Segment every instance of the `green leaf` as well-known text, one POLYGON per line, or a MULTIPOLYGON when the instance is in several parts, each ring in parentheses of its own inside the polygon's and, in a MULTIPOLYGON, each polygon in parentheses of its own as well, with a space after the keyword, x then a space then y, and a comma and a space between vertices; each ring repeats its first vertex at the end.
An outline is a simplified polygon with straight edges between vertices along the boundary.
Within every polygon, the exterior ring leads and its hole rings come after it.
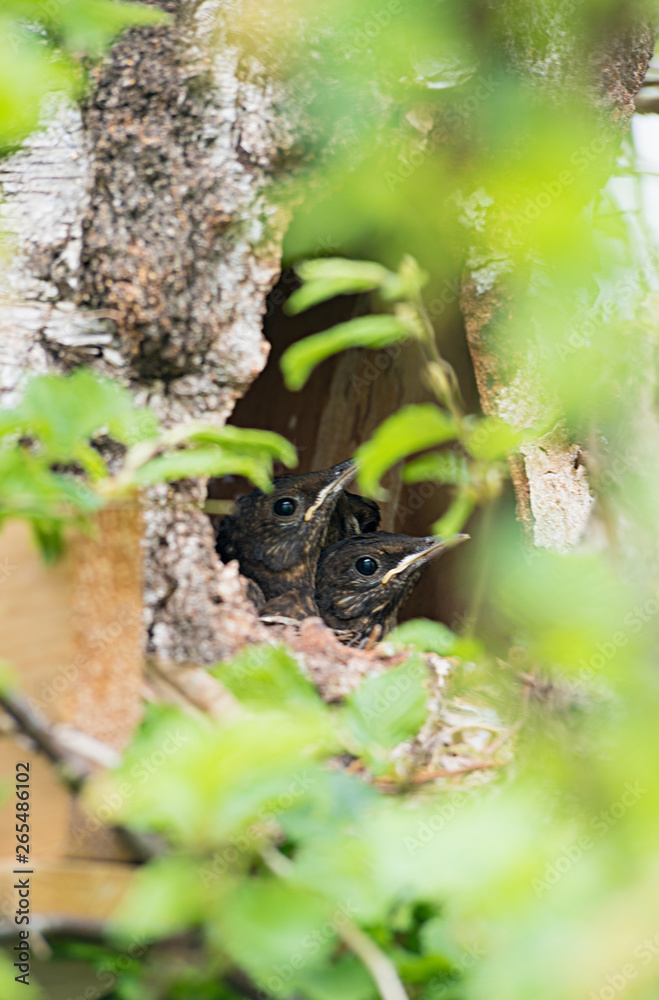
POLYGON ((270 469, 267 462, 260 458, 223 450, 218 447, 205 447, 207 448, 183 449, 156 457, 148 462, 134 473, 134 482, 141 487, 161 482, 206 476, 242 475, 249 479, 258 487, 266 491, 271 488, 270 469))
POLYGON ((236 427, 229 425, 222 427, 194 425, 188 439, 195 442, 199 441, 214 443, 241 453, 253 451, 257 455, 266 455, 290 468, 298 465, 297 453, 293 445, 286 439, 274 432, 236 427))
POLYGON ((69 462, 82 459, 84 464, 90 463, 99 475, 103 474, 99 462, 91 457, 88 450, 89 440, 101 430, 106 430, 120 441, 128 443, 130 439, 152 437, 157 429, 157 422, 149 411, 135 409, 132 398, 126 389, 108 379, 99 378, 87 369, 81 368, 68 376, 50 375, 33 378, 28 382, 22 402, 14 412, 13 422, 19 425, 24 434, 36 436, 44 447, 46 457, 53 462, 69 462))
POLYGON ((408 463, 403 470, 402 477, 404 482, 411 483, 426 481, 448 484, 465 485, 471 481, 467 459, 464 455, 454 451, 441 451, 443 452, 424 455, 408 463))
POLYGON ((466 437, 464 445, 468 452, 475 458, 485 462, 502 461, 510 454, 518 449, 528 432, 514 427, 502 420, 492 417, 486 417, 478 420, 473 428, 466 437))
POLYGON ((364 280, 360 281, 353 278, 334 278, 307 282, 291 294, 284 307, 284 311, 290 315, 296 315, 318 304, 343 294, 351 294, 371 290, 374 286, 371 281, 364 280))
POLYGON ((32 974, 29 979, 28 991, 25 990, 25 984, 21 982, 16 982, 15 977, 21 974, 18 969, 15 969, 12 963, 17 960, 14 953, 12 958, 0 951, 0 994, 4 1000, 19 1000, 25 996, 26 992, 30 993, 30 1000, 39 1000, 43 995, 42 989, 35 981, 32 974))
POLYGON ((238 966, 247 970, 264 989, 277 995, 288 996, 296 971, 318 961, 333 949, 337 936, 332 921, 334 907, 332 901, 290 881, 284 882, 269 876, 242 881, 223 896, 210 930, 238 966))
POLYGON ((398 647, 403 648, 410 645, 423 652, 434 652, 440 655, 451 655, 458 637, 446 626, 441 623, 422 618, 408 621, 396 627, 387 637, 386 641, 392 643, 398 647))
MULTIPOLYGON (((324 777, 316 761, 325 759, 341 745, 327 714, 301 704, 288 711, 250 707, 250 711, 232 717, 221 725, 200 726, 198 721, 172 709, 160 710, 141 732, 116 772, 101 775, 85 792, 92 807, 115 801, 116 814, 108 818, 166 833, 174 842, 202 850, 243 835, 245 830, 301 803, 324 777)), ((240 868, 249 865, 264 833, 249 835, 231 863, 240 868)))
POLYGON ((134 26, 159 24, 171 20, 170 16, 164 11, 141 3, 133 3, 120 0, 70 0, 65 4, 58 5, 55 15, 49 16, 50 12, 47 6, 37 14, 47 25, 63 36, 66 47, 72 52, 98 52, 107 46, 119 32, 134 26))
POLYGON ((409 405, 400 410, 381 424, 369 441, 358 449, 355 459, 360 468, 359 481, 362 490, 368 495, 386 495, 379 487, 380 480, 388 469, 406 456, 455 438, 458 433, 458 426, 454 419, 432 404, 409 405))
POLYGON ((295 268, 303 282, 302 286, 293 293, 285 304, 285 311, 290 314, 297 314, 321 302, 342 294, 352 294, 370 290, 389 284, 396 280, 396 276, 381 265, 373 262, 348 260, 343 258, 320 258, 301 262, 295 268))
POLYGON ((475 506, 475 498, 470 491, 463 491, 457 495, 444 515, 432 525, 432 532, 441 537, 449 537, 462 531, 475 506))
POLYGON ((478 659, 484 654, 481 644, 474 639, 461 637, 455 634, 444 624, 426 619, 414 619, 397 626, 386 638, 386 642, 393 644, 395 648, 403 648, 411 646, 421 652, 434 652, 441 656, 456 656, 469 660, 478 659))
POLYGON ((280 364, 287 387, 292 390, 298 390, 304 386, 312 370, 325 359, 339 352, 353 347, 380 348, 407 338, 410 334, 409 328, 395 316, 387 315, 373 315, 360 317, 304 339, 292 345, 283 355, 280 364))
POLYGON ((368 678, 348 697, 344 719, 355 734, 364 744, 375 743, 387 749, 391 749, 417 733, 425 720, 427 712, 427 692, 424 682, 428 674, 418 659, 412 657, 406 664, 381 675, 368 678))
MULTIPOLYGON (((12 18, 4 10, 0 16, 0 36, 2 40, 2 57, 0 61, 0 149, 8 148, 18 143, 38 125, 43 98, 49 93, 55 91, 70 93, 76 78, 76 67, 66 59, 54 60, 49 50, 40 38, 24 24, 12 18)), ((30 14, 25 10, 23 17, 32 19, 41 5, 30 3, 30 14)))
POLYGON ((169 936, 183 931, 201 922, 206 902, 203 883, 199 877, 199 865, 191 859, 171 856, 153 860, 139 869, 131 883, 130 889, 113 918, 113 927, 123 936, 153 938, 169 936))
POLYGON ((380 995, 364 965, 353 955, 349 953, 338 958, 299 972, 296 981, 302 994, 310 1000, 379 1000, 380 995))
POLYGON ((329 280, 342 279, 363 282, 369 282, 371 287, 382 285, 393 279, 395 275, 381 264, 369 261, 355 260, 344 258, 313 258, 300 263, 294 268, 304 282, 320 280, 329 280))
POLYGON ((230 661, 220 664, 211 671, 231 692, 245 704, 268 705, 300 703, 328 711, 314 686, 303 675, 297 662, 283 646, 265 644, 247 645, 230 661))

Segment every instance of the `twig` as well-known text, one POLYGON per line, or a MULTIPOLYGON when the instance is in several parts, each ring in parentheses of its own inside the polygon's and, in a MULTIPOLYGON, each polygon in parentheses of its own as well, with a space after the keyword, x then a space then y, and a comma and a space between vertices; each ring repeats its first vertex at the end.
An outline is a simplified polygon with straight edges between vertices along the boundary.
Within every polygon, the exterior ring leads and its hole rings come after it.
POLYGON ((339 934, 344 942, 363 963, 370 973, 376 985, 383 1000, 409 1000, 408 996, 393 963, 387 955, 379 948, 375 942, 356 925, 349 921, 339 929, 339 934))
MULTIPOLYGON (((5 690, 0 692, 0 705, 16 722, 21 732, 29 737, 37 747, 55 766, 61 778, 73 793, 78 794, 85 782, 99 765, 98 754, 91 755, 81 752, 82 748, 91 741, 83 732, 77 742, 78 750, 73 752, 67 744, 71 741, 72 727, 68 727, 66 741, 58 737, 56 730, 52 723, 31 708, 26 701, 15 694, 5 690)), ((134 832, 118 824, 111 824, 110 828, 114 829, 136 855, 136 860, 147 860, 159 853, 156 843, 150 838, 134 832)), ((111 754, 113 749, 106 747, 107 754, 111 754)))
POLYGON ((77 754, 72 753, 58 739, 51 724, 44 719, 27 704, 24 700, 3 690, 0 694, 0 705, 15 721, 22 732, 29 737, 57 768, 65 782, 74 792, 78 792, 93 769, 77 754))
MULTIPOLYGON (((394 964, 389 958, 367 934, 351 921, 348 921, 337 929, 337 933, 345 943, 362 962, 370 973, 379 991, 382 1000, 409 1000, 394 964)), ((268 845, 259 852, 266 866, 277 876, 285 879, 290 878, 294 870, 294 863, 272 845, 268 845)))
POLYGON ((411 785, 421 785, 440 778, 447 778, 480 770, 492 769, 504 766, 505 761, 485 760, 473 762, 452 770, 445 768, 428 771, 421 771, 405 779, 398 781, 388 778, 375 778, 374 783, 377 787, 401 789, 411 785))

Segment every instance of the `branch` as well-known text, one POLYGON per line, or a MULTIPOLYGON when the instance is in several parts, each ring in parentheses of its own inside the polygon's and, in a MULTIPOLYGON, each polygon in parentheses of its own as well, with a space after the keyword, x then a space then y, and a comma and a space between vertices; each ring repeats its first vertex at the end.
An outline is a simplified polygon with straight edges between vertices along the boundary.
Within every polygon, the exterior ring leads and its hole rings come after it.
MULTIPOLYGON (((85 734, 67 726, 61 736, 51 722, 30 707, 26 701, 16 694, 0 690, 0 706, 14 719, 22 733, 30 738, 41 752, 54 764, 60 777, 74 794, 78 794, 86 781, 99 766, 108 767, 116 763, 119 758, 113 749, 85 734)), ((147 860, 160 853, 157 840, 134 832, 118 824, 113 824, 109 826, 118 833, 136 855, 138 860, 147 860)))

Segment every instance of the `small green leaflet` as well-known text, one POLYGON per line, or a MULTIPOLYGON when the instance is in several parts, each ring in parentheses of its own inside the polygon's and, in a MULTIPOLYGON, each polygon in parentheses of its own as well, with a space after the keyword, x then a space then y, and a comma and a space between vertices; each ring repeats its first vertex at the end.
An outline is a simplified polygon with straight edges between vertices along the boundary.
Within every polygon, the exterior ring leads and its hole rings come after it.
POLYGON ((398 277, 381 265, 373 262, 348 260, 343 258, 319 258, 302 262, 295 268, 303 282, 302 286, 293 293, 286 303, 285 311, 290 314, 297 314, 317 304, 342 294, 353 294, 388 285, 398 277))
POLYGON ((292 345, 284 354, 280 363, 287 387, 292 390, 298 390, 303 387, 314 368, 328 357, 352 347, 359 347, 377 349, 408 338, 411 334, 409 327, 396 317, 391 315, 373 315, 360 317, 304 339, 292 345))
POLYGON ((458 433, 458 427, 454 419, 432 404, 422 404, 405 407, 382 423, 370 440, 358 449, 355 458, 360 468, 359 481, 361 488, 368 495, 384 497, 384 492, 379 486, 381 478, 388 469, 406 456, 455 438, 458 433))

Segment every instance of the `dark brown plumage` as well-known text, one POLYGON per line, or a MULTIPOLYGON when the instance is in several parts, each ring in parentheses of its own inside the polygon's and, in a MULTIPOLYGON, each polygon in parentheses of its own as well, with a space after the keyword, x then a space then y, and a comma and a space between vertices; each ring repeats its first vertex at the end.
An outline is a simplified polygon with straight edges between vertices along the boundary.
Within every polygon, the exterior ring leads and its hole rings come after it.
MULTIPOLYGON (((329 524, 342 490, 356 475, 356 466, 351 462, 344 462, 331 468, 302 475, 275 478, 272 493, 255 490, 238 500, 233 511, 220 522, 216 539, 216 548, 223 562, 238 558, 242 574, 258 585, 264 597, 262 612, 299 619, 318 613, 314 599, 314 579, 318 556, 326 540, 329 524)), ((346 525, 353 523, 346 517, 346 525)), ((359 524, 359 514, 354 518, 359 524)))
POLYGON ((380 523, 380 512, 379 505, 373 500, 345 491, 340 494, 331 518, 323 547, 327 547, 342 539, 365 533, 370 533, 376 531, 380 523))
POLYGON ((367 641, 375 629, 380 637, 396 625, 399 609, 419 579, 424 565, 447 549, 467 539, 469 535, 457 535, 444 540, 433 537, 414 537, 386 532, 378 532, 345 539, 337 542, 321 553, 316 573, 316 604, 323 619, 342 640, 350 644, 360 645, 367 641))

